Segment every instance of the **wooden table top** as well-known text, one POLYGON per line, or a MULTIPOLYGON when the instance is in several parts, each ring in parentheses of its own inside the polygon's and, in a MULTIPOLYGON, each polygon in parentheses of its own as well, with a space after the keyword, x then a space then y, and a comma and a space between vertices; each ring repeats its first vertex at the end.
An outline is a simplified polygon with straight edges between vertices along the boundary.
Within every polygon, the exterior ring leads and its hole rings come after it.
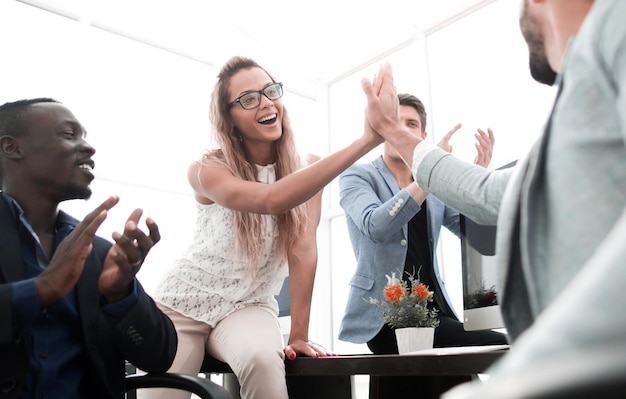
MULTIPOLYGON (((312 375, 335 376, 356 375, 360 374, 376 376, 429 375, 449 376, 454 375, 469 375, 483 372, 502 356, 507 353, 509 349, 503 349, 464 353, 455 353, 453 347, 451 353, 437 354, 379 355, 368 354, 356 355, 345 355, 315 358, 307 357, 298 357, 294 360, 285 360, 287 375, 312 375)), ((233 372, 228 365, 207 356, 201 369, 202 372, 233 372)))
POLYGON ((299 357, 292 361, 286 360, 287 375, 351 375, 363 374, 375 376, 430 375, 469 375, 483 372, 497 360, 509 351, 505 349, 500 350, 472 353, 413 355, 347 355, 315 358, 299 357))

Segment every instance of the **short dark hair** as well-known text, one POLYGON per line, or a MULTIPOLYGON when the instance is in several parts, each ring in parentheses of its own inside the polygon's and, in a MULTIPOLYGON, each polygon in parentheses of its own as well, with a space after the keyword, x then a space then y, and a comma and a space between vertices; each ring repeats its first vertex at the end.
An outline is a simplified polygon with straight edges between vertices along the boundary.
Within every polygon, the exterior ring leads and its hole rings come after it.
MULTIPOLYGON (((41 103, 60 103, 60 102, 51 98, 41 97, 40 98, 26 99, 6 103, 0 106, 0 137, 5 136, 20 137, 25 126, 23 124, 24 120, 23 116, 29 107, 34 104, 41 103)), ((3 166, 3 161, 0 160, 0 185, 2 182, 2 178, 4 173, 3 166)))
POLYGON ((23 116, 26 111, 31 105, 39 103, 61 103, 53 98, 41 97, 40 98, 26 99, 6 103, 0 106, 0 136, 8 135, 15 137, 19 136, 24 128, 23 123, 23 116))
POLYGON ((400 93, 402 94, 398 94, 399 103, 400 105, 409 106, 413 107, 418 113, 420 117, 421 121, 421 129, 423 133, 426 129, 427 115, 424 105, 420 99, 413 95, 405 93, 400 93))

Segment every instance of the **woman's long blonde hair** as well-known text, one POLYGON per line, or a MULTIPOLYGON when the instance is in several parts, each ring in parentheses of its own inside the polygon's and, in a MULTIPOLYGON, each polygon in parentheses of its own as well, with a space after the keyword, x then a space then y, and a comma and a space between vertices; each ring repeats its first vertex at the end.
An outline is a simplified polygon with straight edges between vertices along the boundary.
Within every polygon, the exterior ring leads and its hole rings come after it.
MULTIPOLYGON (((258 173, 255 164, 246 158, 246 152, 240 133, 234 124, 228 108, 230 79, 239 71, 255 68, 259 68, 266 72, 273 82, 277 81, 253 60, 249 58, 236 56, 227 61, 218 74, 218 80, 215 85, 211 100, 210 111, 210 119, 212 127, 212 135, 218 147, 205 155, 206 160, 224 164, 235 176, 248 181, 257 181, 258 173)), ((234 211, 234 221, 237 234, 236 240, 237 246, 236 251, 239 256, 248 255, 249 269, 254 273, 262 243, 262 214, 234 211)), ((282 135, 274 144, 276 180, 292 173, 303 166, 297 151, 293 132, 286 109, 284 107, 282 122, 282 135)), ((305 203, 277 216, 277 223, 279 235, 277 248, 285 257, 288 250, 304 229, 307 221, 307 208, 305 203)))

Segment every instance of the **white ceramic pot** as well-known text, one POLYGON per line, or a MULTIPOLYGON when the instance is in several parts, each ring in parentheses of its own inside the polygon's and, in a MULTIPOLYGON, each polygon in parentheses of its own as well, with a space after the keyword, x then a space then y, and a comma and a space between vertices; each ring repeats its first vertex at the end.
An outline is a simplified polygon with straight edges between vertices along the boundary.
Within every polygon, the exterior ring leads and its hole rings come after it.
POLYGON ((408 327, 404 328, 399 328, 395 330, 399 353, 400 354, 433 348, 434 334, 435 327, 408 327))

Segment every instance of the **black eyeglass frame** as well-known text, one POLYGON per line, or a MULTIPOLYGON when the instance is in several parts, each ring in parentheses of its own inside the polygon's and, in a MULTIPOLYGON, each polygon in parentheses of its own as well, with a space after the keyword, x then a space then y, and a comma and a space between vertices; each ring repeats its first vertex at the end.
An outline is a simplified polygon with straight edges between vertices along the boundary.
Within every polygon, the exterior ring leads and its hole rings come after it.
POLYGON ((229 110, 238 103, 242 108, 246 110, 253 109, 261 105, 261 94, 267 98, 272 101, 280 99, 284 93, 283 86, 283 82, 272 82, 263 87, 261 90, 255 91, 254 90, 245 92, 240 95, 233 101, 227 104, 227 109, 229 110), (241 101, 241 98, 251 94, 257 94, 258 99, 256 105, 252 107, 246 108, 241 101), (266 94, 266 90, 273 87, 279 88, 280 95, 274 98, 272 98, 266 94))

